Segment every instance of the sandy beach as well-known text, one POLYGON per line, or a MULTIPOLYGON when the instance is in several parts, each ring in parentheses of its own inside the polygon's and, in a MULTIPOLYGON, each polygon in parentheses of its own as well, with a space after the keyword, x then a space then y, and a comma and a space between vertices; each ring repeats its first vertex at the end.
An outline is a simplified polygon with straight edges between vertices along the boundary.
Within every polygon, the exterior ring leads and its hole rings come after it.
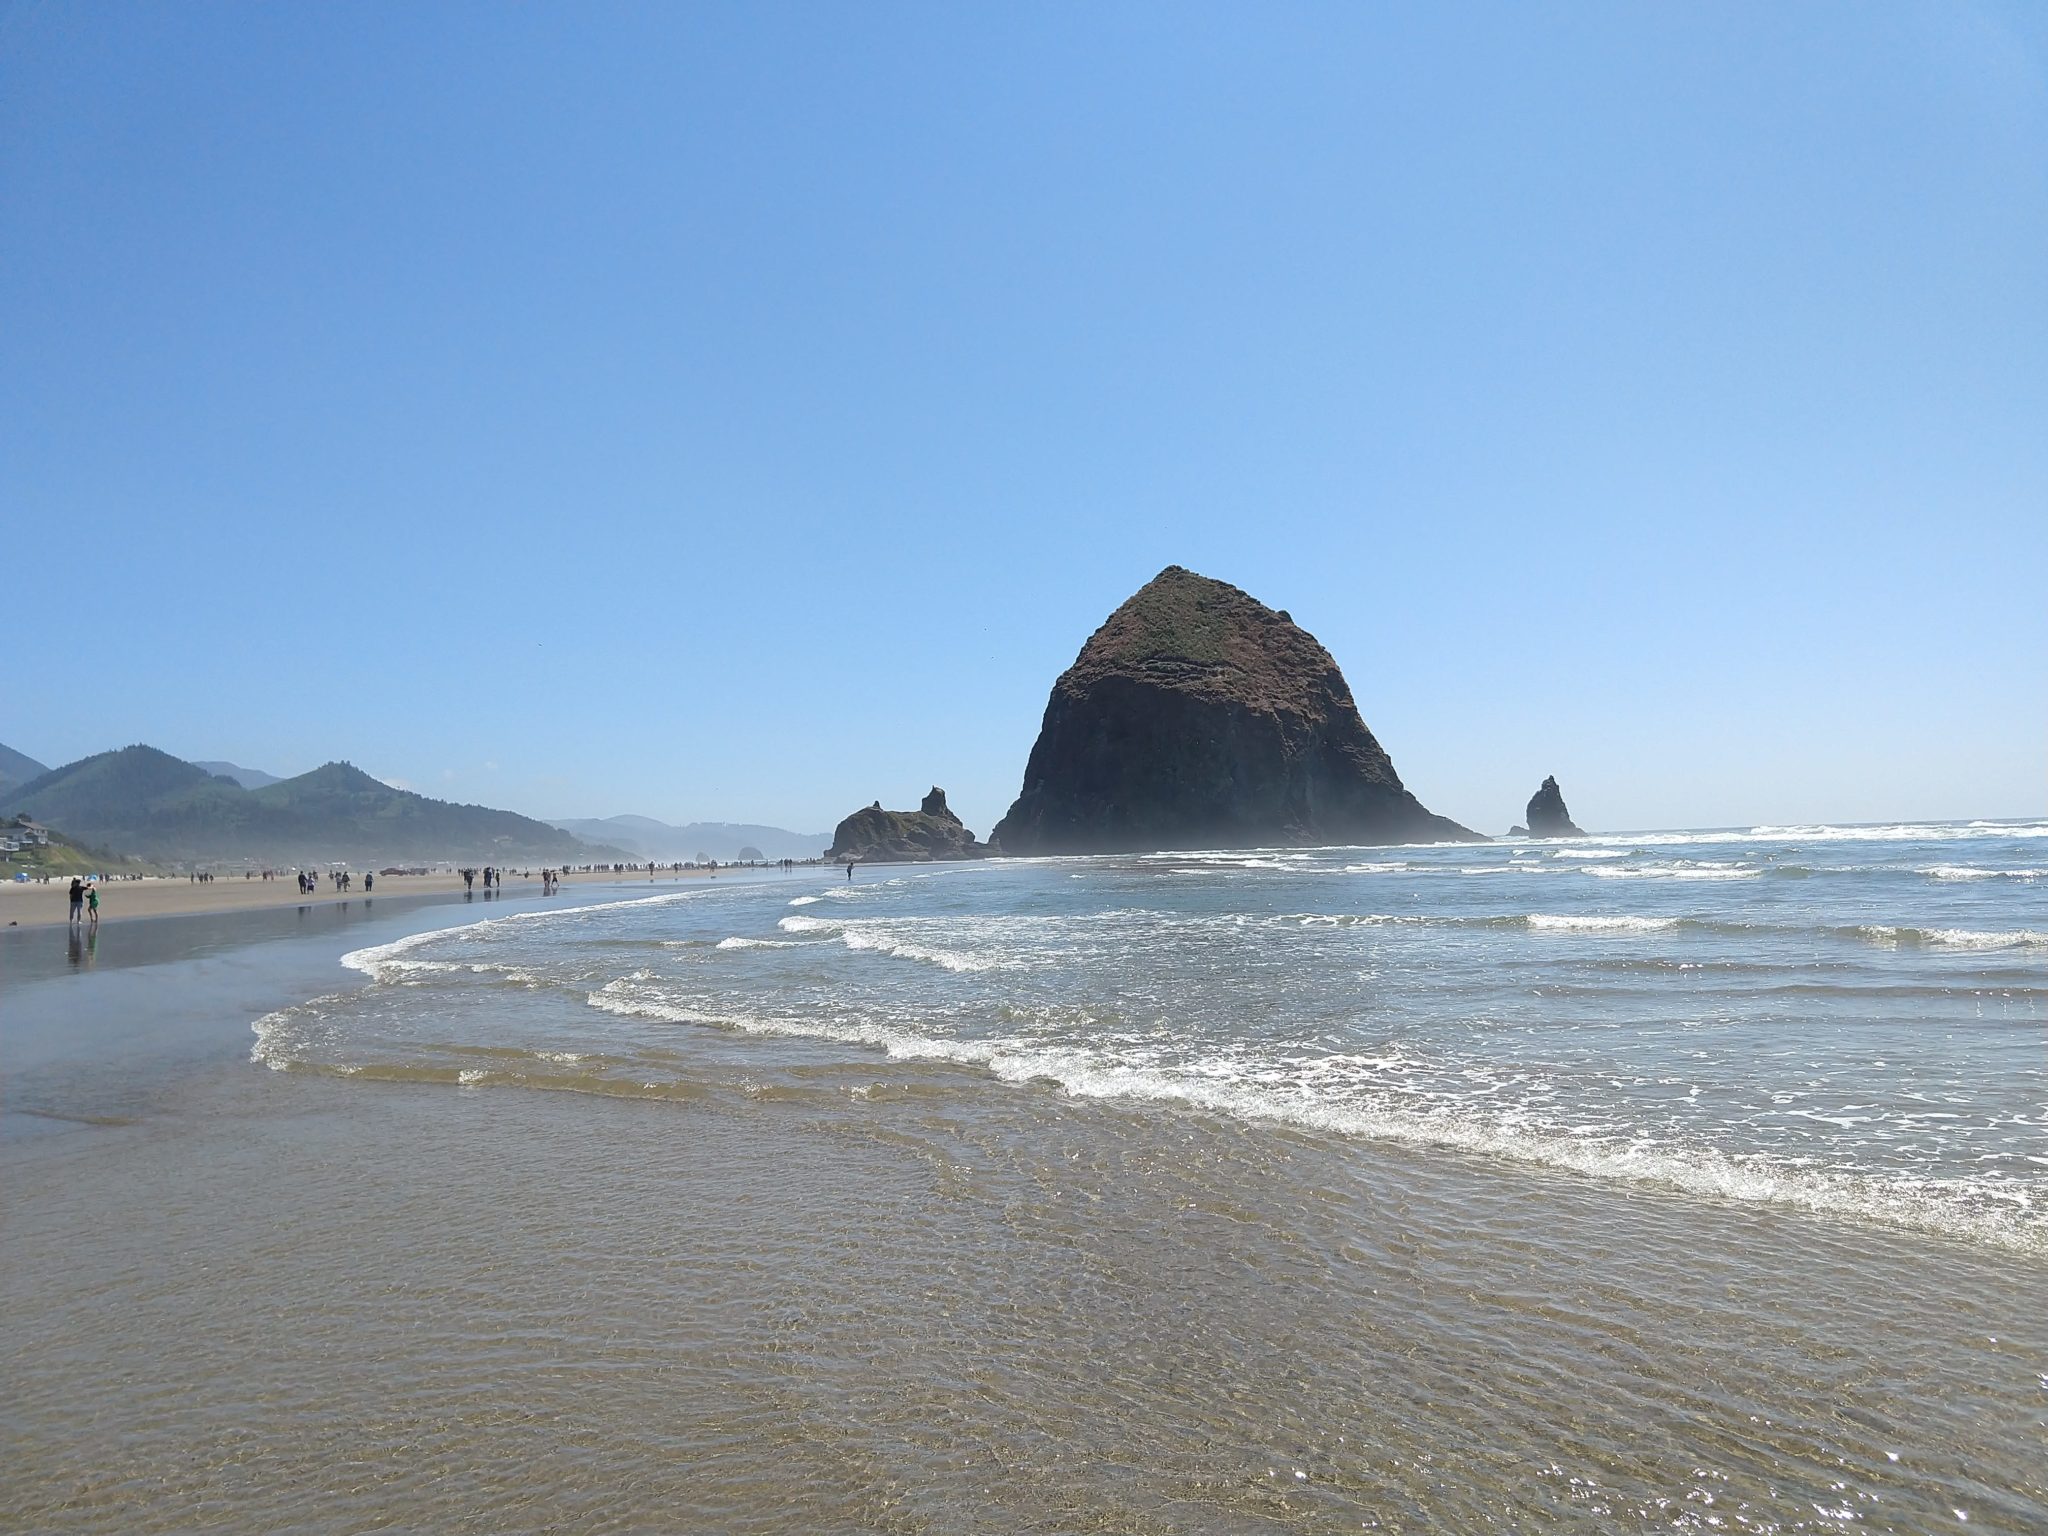
POLYGON ((1007 1081, 971 1063, 793 1036, 804 1015, 745 1028, 744 976, 784 965, 852 1010, 869 974, 895 1017, 951 977, 991 977, 1013 995, 1035 971, 951 969, 931 923, 981 889, 1011 905, 1064 897, 1076 870, 933 871, 846 891, 827 871, 592 883, 557 904, 513 886, 486 907, 447 889, 105 925, 96 943, 47 931, 0 932, 0 1356, 12 1397, 0 1463, 0 1527, 68 1532, 510 1530, 1339 1532, 1573 1528, 1957 1531, 2041 1529, 2036 1411, 2045 1282, 2032 1253, 1204 1111, 1064 1092, 1042 1077, 1007 1081), (812 939, 819 910, 850 915, 915 898, 921 905, 851 948, 812 939), (652 975, 704 979, 701 1002, 667 1009, 645 991, 652 975))
MULTIPOLYGON (((301 893, 290 875, 267 880, 224 875, 211 881, 196 882, 182 876, 152 876, 134 880, 115 880, 101 885, 101 926, 133 919, 292 908, 376 898, 460 898, 465 891, 461 874, 450 871, 415 875, 377 876, 374 888, 366 893, 360 873, 349 892, 336 892, 328 881, 312 894, 301 893)), ((57 926, 68 922, 68 877, 47 882, 0 883, 0 927, 57 926)), ((596 871, 564 874, 563 885, 638 885, 649 889, 733 877, 744 870, 662 870, 651 876, 596 871)), ((506 899, 542 891, 539 869, 528 872, 505 872, 501 896, 506 899)))

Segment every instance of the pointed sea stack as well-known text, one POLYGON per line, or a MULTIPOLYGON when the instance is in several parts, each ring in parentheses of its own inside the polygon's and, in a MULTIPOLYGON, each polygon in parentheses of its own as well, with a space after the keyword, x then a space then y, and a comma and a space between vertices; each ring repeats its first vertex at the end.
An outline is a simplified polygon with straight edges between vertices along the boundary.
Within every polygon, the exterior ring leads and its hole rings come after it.
POLYGON ((1550 775, 1527 805, 1525 829, 1527 835, 1535 837, 1583 837, 1589 835, 1571 820, 1556 779, 1550 775))
POLYGON ((990 848, 976 841, 947 805, 944 791, 934 785, 916 812, 885 811, 878 801, 840 821, 826 859, 835 862, 921 862, 985 858, 990 848))
POLYGON ((1054 686, 1018 798, 990 838, 1007 855, 1147 851, 1184 848, 1479 840, 1470 830, 1426 810, 1407 789, 1362 719, 1336 662, 1313 636, 1233 586, 1170 565, 1112 614, 1054 686))

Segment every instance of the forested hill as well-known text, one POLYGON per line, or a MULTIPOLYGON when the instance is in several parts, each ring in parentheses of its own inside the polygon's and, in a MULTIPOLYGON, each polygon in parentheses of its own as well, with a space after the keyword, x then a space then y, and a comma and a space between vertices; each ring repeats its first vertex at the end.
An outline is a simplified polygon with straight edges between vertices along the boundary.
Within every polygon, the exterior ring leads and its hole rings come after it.
POLYGON ((0 744, 0 797, 4 797, 16 787, 48 771, 44 764, 4 744, 0 744))
POLYGON ((628 860, 618 848, 588 843, 545 823, 505 811, 435 800, 385 784, 342 761, 252 790, 154 748, 136 745, 83 759, 48 772, 0 794, 0 812, 31 817, 75 839, 148 860, 183 863, 242 860, 280 865, 340 861, 364 866, 388 861, 579 864, 628 860))

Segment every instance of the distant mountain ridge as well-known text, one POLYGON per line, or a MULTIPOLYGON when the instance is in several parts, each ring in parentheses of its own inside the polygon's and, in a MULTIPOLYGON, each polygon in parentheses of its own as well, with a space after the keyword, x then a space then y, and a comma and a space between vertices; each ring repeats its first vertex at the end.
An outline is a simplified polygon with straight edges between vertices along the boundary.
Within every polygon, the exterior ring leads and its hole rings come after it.
POLYGON ((25 814, 75 839, 157 862, 187 863, 244 860, 278 864, 347 861, 596 863, 628 861, 630 854, 617 846, 590 844, 555 827, 510 812, 434 800, 384 784, 343 761, 254 789, 146 745, 132 745, 49 770, 0 794, 0 814, 25 814))
POLYGON ((215 760, 192 760, 194 765, 214 775, 232 779, 246 789, 257 789, 285 781, 282 777, 260 770, 245 768, 230 762, 215 760))
POLYGON ((649 817, 628 814, 598 819, 556 819, 551 825, 581 838, 601 840, 648 859, 660 861, 696 861, 702 856, 722 862, 740 860, 750 848, 766 859, 811 859, 820 857, 833 840, 830 833, 806 834, 766 825, 699 822, 675 826, 649 817))
POLYGON ((17 786, 26 783, 48 772, 46 765, 4 744, 0 744, 0 797, 10 792, 17 786))

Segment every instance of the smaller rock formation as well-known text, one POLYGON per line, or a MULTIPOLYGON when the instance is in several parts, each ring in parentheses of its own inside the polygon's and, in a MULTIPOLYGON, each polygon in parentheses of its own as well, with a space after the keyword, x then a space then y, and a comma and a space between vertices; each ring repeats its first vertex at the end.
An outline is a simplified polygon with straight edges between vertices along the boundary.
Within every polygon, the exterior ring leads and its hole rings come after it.
POLYGON ((926 862, 984 858, 989 852, 948 808, 943 790, 934 786, 915 812, 883 810, 879 800, 839 822, 827 859, 834 862, 926 862))
POLYGON ((1571 820, 1556 779, 1551 776, 1546 778, 1538 791, 1529 801, 1526 812, 1527 825, 1526 834, 1535 837, 1583 837, 1589 835, 1571 820))

